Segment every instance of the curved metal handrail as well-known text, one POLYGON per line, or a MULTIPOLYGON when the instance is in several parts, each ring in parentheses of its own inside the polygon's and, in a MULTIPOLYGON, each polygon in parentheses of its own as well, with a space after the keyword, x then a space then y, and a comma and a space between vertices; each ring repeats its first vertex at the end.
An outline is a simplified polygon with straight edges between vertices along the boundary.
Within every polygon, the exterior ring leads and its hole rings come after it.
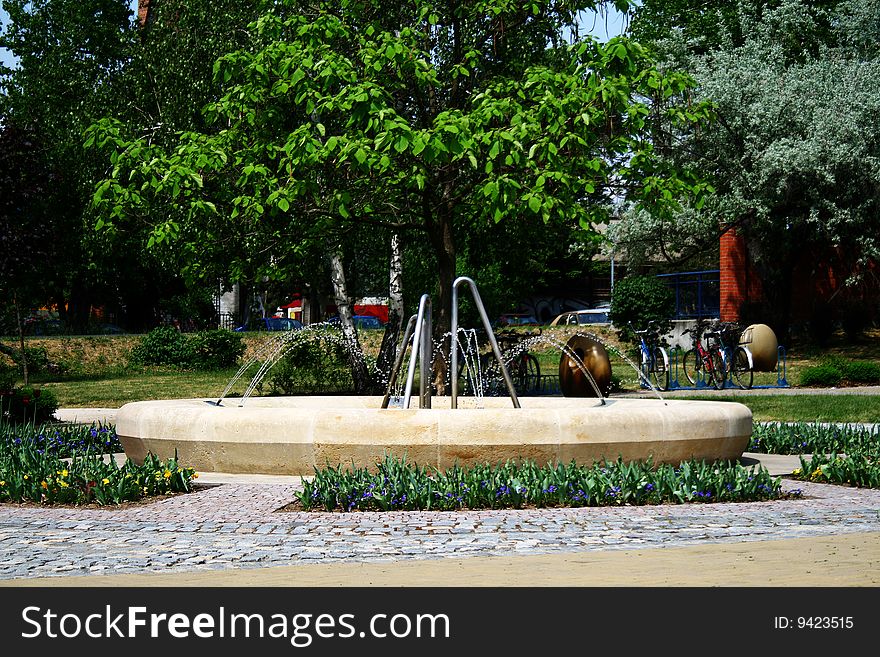
POLYGON ((458 386, 458 350, 455 344, 455 339, 458 329, 458 287, 465 282, 470 286, 473 297, 489 339, 494 355, 497 360, 514 407, 521 408, 512 379, 504 362, 488 317, 484 307, 475 282, 467 276, 461 276, 455 280, 452 287, 451 346, 451 408, 457 408, 458 386))

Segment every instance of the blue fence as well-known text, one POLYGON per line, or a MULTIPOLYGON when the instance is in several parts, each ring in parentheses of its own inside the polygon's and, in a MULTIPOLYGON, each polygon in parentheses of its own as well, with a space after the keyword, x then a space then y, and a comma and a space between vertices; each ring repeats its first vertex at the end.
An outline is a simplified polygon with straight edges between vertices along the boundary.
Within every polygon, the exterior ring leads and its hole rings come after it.
POLYGON ((676 304, 675 319, 690 319, 714 317, 718 317, 720 309, 720 270, 705 270, 701 271, 684 272, 658 275, 660 279, 674 291, 676 304))

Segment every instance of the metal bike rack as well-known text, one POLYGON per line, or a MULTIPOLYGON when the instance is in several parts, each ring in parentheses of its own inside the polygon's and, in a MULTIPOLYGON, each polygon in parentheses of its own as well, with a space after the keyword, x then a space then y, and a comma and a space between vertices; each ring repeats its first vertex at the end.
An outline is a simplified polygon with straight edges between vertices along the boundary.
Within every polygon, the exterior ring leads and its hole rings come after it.
MULTIPOLYGON (((697 373, 695 385, 691 386, 683 385, 679 382, 678 376, 679 366, 683 370, 683 360, 686 350, 677 349, 669 352, 675 351, 675 358, 670 357, 670 363, 675 375, 670 380, 670 390, 676 389, 683 390, 701 390, 714 388, 706 380, 705 373, 701 368, 697 373)), ((762 389, 791 387, 786 378, 786 349, 780 344, 777 349, 777 380, 775 384, 754 385, 749 389, 762 389)), ((727 367, 725 382, 722 389, 739 388, 732 381, 732 373, 730 367, 727 367)), ((732 361, 731 351, 727 349, 724 356, 726 365, 732 361)), ((754 356, 747 350, 750 360, 754 356)))

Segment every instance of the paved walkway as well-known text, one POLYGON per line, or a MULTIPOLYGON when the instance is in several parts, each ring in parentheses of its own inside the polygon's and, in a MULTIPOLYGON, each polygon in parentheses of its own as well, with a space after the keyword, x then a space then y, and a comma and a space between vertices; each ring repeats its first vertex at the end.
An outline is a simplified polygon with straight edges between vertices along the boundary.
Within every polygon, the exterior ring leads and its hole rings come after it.
MULTIPOLYGON (((459 512, 307 513, 279 510, 293 499, 297 478, 204 474, 197 492, 125 508, 45 508, 33 505, 0 505, 0 585, 298 585, 663 585, 743 585, 880 586, 880 491, 787 481, 785 488, 803 488, 805 499, 756 503, 459 512)), ((791 464, 777 460, 777 469, 791 464)))

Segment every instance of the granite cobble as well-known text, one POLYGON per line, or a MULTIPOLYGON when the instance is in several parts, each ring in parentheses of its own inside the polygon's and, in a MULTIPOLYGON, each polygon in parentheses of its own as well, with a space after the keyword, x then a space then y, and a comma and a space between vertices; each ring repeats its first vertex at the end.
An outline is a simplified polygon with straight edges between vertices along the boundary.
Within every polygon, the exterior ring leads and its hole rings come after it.
POLYGON ((316 513, 280 510, 293 500, 294 486, 286 484, 229 483, 201 488, 193 493, 123 508, 56 508, 33 505, 0 505, 0 579, 118 573, 203 571, 210 569, 251 568, 321 562, 408 560, 611 550, 825 536, 853 532, 880 532, 880 491, 812 483, 788 481, 786 487, 803 489, 804 498, 755 503, 720 503, 651 506, 446 512, 316 513))

